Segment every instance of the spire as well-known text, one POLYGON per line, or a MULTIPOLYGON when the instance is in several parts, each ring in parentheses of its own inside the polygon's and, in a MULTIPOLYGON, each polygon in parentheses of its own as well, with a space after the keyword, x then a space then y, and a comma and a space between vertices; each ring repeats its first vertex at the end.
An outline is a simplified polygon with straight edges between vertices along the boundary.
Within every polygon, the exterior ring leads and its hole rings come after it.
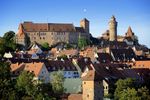
POLYGON ((132 31, 131 27, 129 25, 126 35, 128 37, 132 37, 134 34, 132 31))
POLYGON ((133 33, 131 27, 129 25, 127 33, 133 33))

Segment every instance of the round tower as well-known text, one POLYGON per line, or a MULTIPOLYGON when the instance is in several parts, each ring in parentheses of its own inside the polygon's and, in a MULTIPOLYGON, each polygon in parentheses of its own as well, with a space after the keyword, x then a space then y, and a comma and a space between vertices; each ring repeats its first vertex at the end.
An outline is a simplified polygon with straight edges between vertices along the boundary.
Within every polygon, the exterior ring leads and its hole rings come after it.
POLYGON ((117 22, 115 17, 113 16, 112 16, 110 21, 109 22, 109 41, 117 41, 117 22))

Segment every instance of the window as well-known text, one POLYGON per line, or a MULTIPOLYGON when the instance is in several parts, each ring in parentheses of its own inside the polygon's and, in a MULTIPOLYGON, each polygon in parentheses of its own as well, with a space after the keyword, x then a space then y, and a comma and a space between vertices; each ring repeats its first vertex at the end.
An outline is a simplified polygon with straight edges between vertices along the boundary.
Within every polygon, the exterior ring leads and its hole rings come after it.
POLYGON ((67 73, 70 75, 70 72, 67 73))
POLYGON ((53 70, 55 70, 55 67, 53 67, 53 70))
POLYGON ((45 37, 42 38, 45 40, 45 37))
POLYGON ((33 38, 36 39, 36 37, 33 38))
POLYGON ((86 82, 83 83, 86 84, 86 82))
POLYGON ((98 83, 101 84, 101 82, 98 83))
POLYGON ((87 94, 88 99, 89 98, 89 94, 87 94))
POLYGON ((106 85, 105 89, 109 88, 107 87, 106 85))

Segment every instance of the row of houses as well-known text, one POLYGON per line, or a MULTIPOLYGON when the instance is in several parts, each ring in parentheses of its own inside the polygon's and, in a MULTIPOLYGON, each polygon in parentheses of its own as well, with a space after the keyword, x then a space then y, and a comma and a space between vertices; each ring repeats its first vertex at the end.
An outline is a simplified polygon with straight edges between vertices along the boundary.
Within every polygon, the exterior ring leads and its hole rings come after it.
MULTIPOLYGON (((66 93, 77 94, 79 93, 79 95, 82 94, 82 98, 86 98, 83 100, 99 100, 99 98, 103 98, 103 96, 109 94, 114 84, 118 79, 133 78, 137 79, 137 81, 141 83, 144 81, 143 78, 143 74, 145 74, 145 71, 142 72, 139 68, 135 68, 139 66, 139 62, 136 62, 133 68, 130 68, 127 64, 107 63, 94 63, 89 59, 91 58, 82 57, 78 57, 80 58, 74 58, 62 61, 63 60, 42 60, 44 61, 36 60, 30 60, 25 62, 20 60, 11 60, 11 64, 12 78, 14 79, 24 70, 31 72, 35 75, 34 80, 38 83, 42 82, 47 83, 51 82, 52 78, 51 76, 53 72, 63 71, 62 72, 63 74, 65 79, 64 86, 66 89, 66 93)), ((149 67, 150 69, 150 65, 143 65, 149 67)))
POLYGON ((150 60, 148 57, 148 52, 143 50, 144 54, 145 55, 137 55, 134 49, 130 47, 118 48, 114 48, 108 47, 104 48, 98 47, 88 47, 83 50, 79 51, 78 49, 71 49, 67 50, 67 49, 54 48, 49 51, 42 51, 42 50, 39 45, 35 43, 26 51, 17 51, 13 53, 5 53, 4 55, 5 59, 11 63, 12 78, 14 79, 24 70, 31 72, 35 75, 34 79, 37 83, 41 83, 42 82, 47 83, 51 82, 52 78, 52 73, 55 72, 61 71, 62 72, 65 79, 64 86, 65 90, 66 88, 66 93, 72 94, 68 96, 68 99, 73 100, 72 98, 78 97, 79 98, 85 100, 99 100, 103 99, 104 96, 109 94, 112 90, 113 92, 113 87, 115 83, 118 79, 133 78, 134 78, 140 83, 144 82, 145 78, 147 78, 150 74, 150 60), (61 58, 64 54, 67 58, 64 59, 63 57, 61 58), (57 58, 59 57, 62 59, 57 58))

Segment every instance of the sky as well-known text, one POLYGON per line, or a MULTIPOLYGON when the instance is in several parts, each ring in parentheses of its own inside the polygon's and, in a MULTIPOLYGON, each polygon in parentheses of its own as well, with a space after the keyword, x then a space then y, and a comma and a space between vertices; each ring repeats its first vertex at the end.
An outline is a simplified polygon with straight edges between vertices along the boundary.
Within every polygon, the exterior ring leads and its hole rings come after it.
POLYGON ((92 35, 92 36, 97 37, 101 36, 108 28, 108 23, 112 15, 114 15, 115 16, 118 23, 117 32, 118 35, 124 35, 130 25, 134 33, 138 36, 139 42, 140 43, 145 45, 149 47, 150 49, 150 5, 150 0, 0 0, 0 36, 3 36, 4 33, 11 30, 17 33, 18 28, 19 24, 25 21, 31 21, 37 23, 72 23, 76 26, 80 26, 80 23, 79 23, 81 19, 86 18, 90 21, 90 31, 92 35))

